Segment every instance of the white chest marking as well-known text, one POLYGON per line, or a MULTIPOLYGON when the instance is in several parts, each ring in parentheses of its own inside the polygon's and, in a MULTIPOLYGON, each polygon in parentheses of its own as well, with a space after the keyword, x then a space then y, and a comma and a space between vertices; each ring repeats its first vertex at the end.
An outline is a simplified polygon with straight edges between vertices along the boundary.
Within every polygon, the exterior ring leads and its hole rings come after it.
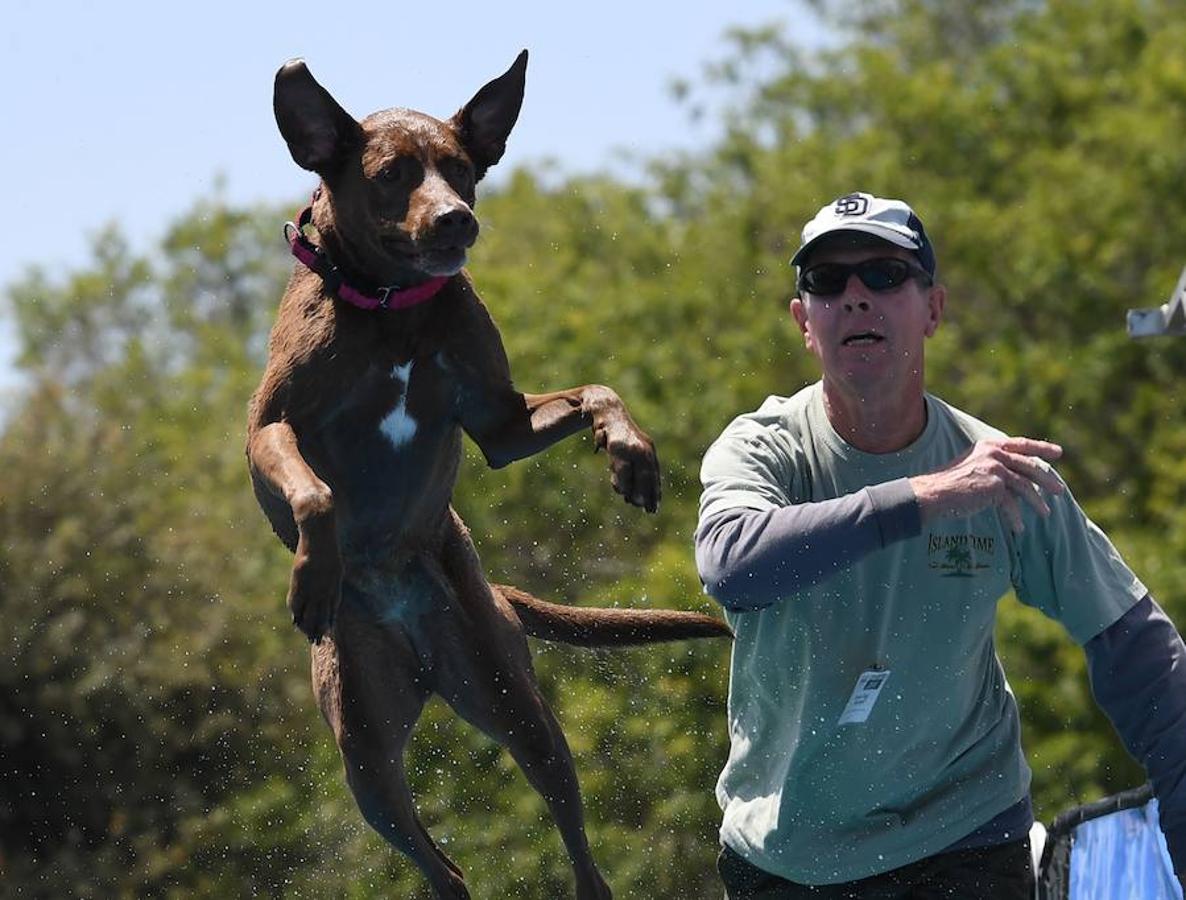
POLYGON ((380 429, 390 442, 397 449, 411 440, 417 431, 417 421, 407 413, 407 400, 410 388, 410 377, 413 361, 409 360, 405 365, 393 367, 391 374, 393 378, 403 384, 402 396, 396 406, 380 423, 380 429))

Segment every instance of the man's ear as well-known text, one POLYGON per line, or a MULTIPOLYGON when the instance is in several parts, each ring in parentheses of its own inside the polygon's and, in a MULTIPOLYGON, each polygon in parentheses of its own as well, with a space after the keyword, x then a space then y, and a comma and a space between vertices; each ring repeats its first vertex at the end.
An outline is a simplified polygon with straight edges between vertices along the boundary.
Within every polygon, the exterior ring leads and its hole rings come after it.
POLYGON ((288 61, 275 76, 273 105, 276 121, 294 160, 299 166, 322 175, 335 167, 345 151, 357 145, 362 139, 361 127, 312 76, 302 59, 288 61))
POLYGON ((475 167, 475 177, 480 180, 488 169, 499 161, 505 151, 506 141, 519 115, 525 87, 525 73, 528 56, 527 50, 523 50, 504 74, 486 84, 450 121, 475 167))
POLYGON ((946 288, 938 283, 929 288, 928 301, 930 316, 925 334, 928 338, 934 335, 938 328, 942 318, 945 306, 946 294, 946 288))
POLYGON ((790 310, 792 319, 795 319, 795 324, 799 326, 799 331, 803 332, 803 343, 811 347, 811 332, 808 323, 808 308, 802 298, 797 294, 791 298, 790 310))

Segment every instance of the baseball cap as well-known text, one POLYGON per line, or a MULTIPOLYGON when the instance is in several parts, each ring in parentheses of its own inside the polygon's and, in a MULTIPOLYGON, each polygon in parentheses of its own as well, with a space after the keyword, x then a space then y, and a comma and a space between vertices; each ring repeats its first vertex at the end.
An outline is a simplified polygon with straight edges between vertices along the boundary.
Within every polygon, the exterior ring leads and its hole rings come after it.
POLYGON ((873 235, 895 245, 914 251, 922 267, 933 277, 936 264, 934 251, 921 221, 908 204, 900 200, 879 198, 868 193, 856 192, 839 197, 825 206, 803 227, 801 245, 789 263, 795 266, 801 266, 809 251, 822 237, 839 232, 852 231, 873 235))

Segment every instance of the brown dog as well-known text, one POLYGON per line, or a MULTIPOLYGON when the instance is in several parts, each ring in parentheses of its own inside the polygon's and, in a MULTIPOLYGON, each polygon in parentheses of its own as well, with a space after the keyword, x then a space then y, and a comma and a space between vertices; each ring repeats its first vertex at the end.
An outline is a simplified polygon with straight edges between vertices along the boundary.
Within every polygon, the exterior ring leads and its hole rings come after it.
POLYGON ((413 859, 441 898, 468 898, 461 873, 434 843, 417 817, 403 770, 403 748, 429 694, 436 691, 462 716, 505 746, 550 807, 574 866, 578 898, 603 900, 611 895, 589 852, 574 767, 563 734, 539 691, 524 634, 578 644, 605 646, 730 634, 713 617, 670 611, 577 609, 542 602, 515 588, 488 584, 465 527, 450 506, 465 431, 495 468, 532 454, 586 426, 610 458, 613 486, 627 501, 653 512, 659 503, 659 468, 652 444, 609 388, 592 386, 530 396, 514 389, 500 335, 461 267, 479 231, 473 212, 475 183, 499 160, 522 103, 527 52, 502 76, 486 85, 451 119, 444 122, 404 108, 377 112, 358 123, 294 60, 275 77, 276 120, 296 162, 323 179, 311 206, 287 233, 299 260, 282 301, 263 379, 250 404, 247 449, 255 494, 278 535, 295 554, 288 599, 295 624, 312 640, 313 690, 343 756, 347 781, 366 820, 389 842, 413 859), (316 243, 303 232, 307 223, 316 228, 316 243))

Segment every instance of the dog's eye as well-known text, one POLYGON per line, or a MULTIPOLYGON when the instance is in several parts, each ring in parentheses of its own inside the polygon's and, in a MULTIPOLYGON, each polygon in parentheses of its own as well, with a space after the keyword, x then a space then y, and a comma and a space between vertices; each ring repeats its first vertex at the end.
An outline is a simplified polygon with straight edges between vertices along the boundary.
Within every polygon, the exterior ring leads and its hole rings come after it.
POLYGON ((419 167, 417 162, 412 157, 401 157, 393 161, 382 169, 377 176, 383 182, 397 186, 408 186, 415 180, 419 167))
POLYGON ((472 171, 469 165, 459 158, 451 157, 441 160, 439 167, 441 172, 447 180, 455 184, 468 185, 472 180, 472 171))

